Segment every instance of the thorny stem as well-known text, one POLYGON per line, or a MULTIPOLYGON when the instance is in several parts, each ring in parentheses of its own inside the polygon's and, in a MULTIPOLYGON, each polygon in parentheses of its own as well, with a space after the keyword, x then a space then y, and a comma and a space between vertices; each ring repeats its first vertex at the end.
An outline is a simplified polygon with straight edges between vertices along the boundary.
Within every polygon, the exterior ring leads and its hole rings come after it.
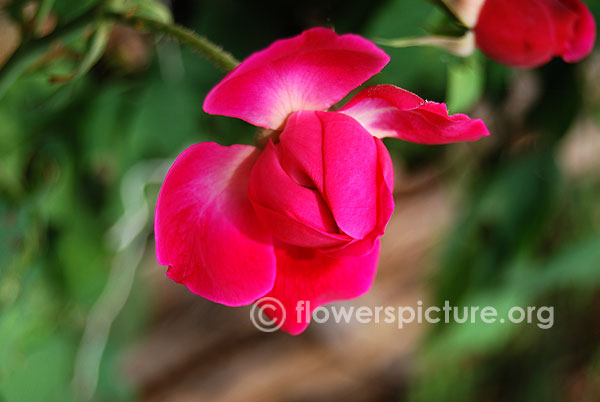
POLYGON ((228 72, 234 69, 240 63, 231 54, 223 50, 222 48, 211 42, 206 38, 197 34, 191 30, 175 24, 171 24, 158 21, 137 16, 129 16, 119 13, 107 12, 106 16, 127 24, 137 29, 143 29, 152 31, 154 33, 161 33, 175 39, 181 44, 189 47, 223 71, 228 72))

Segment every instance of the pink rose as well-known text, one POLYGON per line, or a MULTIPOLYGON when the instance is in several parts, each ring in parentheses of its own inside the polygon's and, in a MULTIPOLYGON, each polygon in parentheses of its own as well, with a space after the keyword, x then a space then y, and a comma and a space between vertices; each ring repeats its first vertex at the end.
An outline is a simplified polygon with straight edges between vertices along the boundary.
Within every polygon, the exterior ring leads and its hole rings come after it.
POLYGON ((593 17, 586 6, 578 0, 485 0, 474 29, 477 46, 490 58, 507 65, 516 67, 531 68, 547 63, 555 56, 559 56, 569 63, 579 61, 590 53, 595 42, 596 26, 593 17))
MULTIPOLYGON (((314 28, 294 38, 277 41, 265 50, 253 54, 222 80, 207 96, 203 108, 208 113, 237 117, 274 132, 264 150, 244 145, 226 147, 213 143, 201 143, 188 148, 177 159, 168 173, 158 199, 155 223, 156 246, 159 263, 170 266, 166 274, 176 282, 184 284, 193 292, 215 302, 233 306, 249 304, 264 296, 274 297, 282 303, 286 314, 282 329, 293 334, 301 333, 308 324, 306 315, 298 316, 295 309, 297 301, 310 301, 311 310, 330 301, 356 297, 367 291, 372 283, 379 255, 379 242, 393 209, 393 173, 390 157, 380 138, 389 136, 426 144, 436 144, 473 140, 489 134, 483 122, 460 115, 449 116, 444 105, 425 101, 413 94, 388 84, 365 89, 337 112, 326 111, 353 89, 381 70, 390 58, 370 42, 356 35, 340 35, 325 28, 314 28)), ((283 311, 270 311, 272 317, 282 321, 283 311)))

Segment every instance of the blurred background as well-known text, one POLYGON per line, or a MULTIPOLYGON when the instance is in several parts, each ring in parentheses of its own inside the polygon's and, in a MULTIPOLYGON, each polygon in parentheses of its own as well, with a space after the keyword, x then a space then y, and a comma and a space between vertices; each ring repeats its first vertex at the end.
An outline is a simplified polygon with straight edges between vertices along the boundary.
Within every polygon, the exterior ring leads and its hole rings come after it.
MULTIPOLYGON (((430 47, 384 49, 393 58, 388 66, 368 83, 393 83, 431 100, 447 102, 452 113, 463 112, 485 120, 493 135, 473 143, 431 147, 386 139, 396 170, 396 209, 383 239, 379 271, 369 294, 342 305, 391 306, 442 305, 445 299, 457 306, 554 306, 554 327, 544 330, 533 324, 411 324, 401 329, 387 324, 312 324, 301 336, 260 332, 249 322, 249 307, 229 308, 206 301, 169 280, 155 258, 152 227, 155 202, 164 175, 178 153, 198 141, 251 144, 255 128, 237 119, 205 115, 201 108, 205 94, 225 75, 187 47, 139 28, 90 19, 80 27, 77 21, 97 5, 95 0, 0 1, 0 401, 416 401, 600 401, 600 52, 596 51, 581 63, 570 65, 558 59, 541 68, 524 72, 496 64, 477 52, 464 59, 430 47)), ((181 0, 157 4, 149 0, 127 0, 123 6, 170 18, 217 43, 240 60, 280 38, 292 36, 311 26, 325 26, 374 38, 403 38, 453 29, 444 13, 425 0, 203 1, 181 0)), ((600 0, 586 2, 599 21, 600 0)))

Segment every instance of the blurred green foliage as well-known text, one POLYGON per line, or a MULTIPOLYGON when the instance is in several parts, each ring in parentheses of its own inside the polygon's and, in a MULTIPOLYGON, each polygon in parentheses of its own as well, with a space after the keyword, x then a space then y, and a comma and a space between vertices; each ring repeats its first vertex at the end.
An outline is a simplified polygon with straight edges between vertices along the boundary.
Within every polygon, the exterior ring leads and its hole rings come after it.
MULTIPOLYGON (((110 24, 93 35, 68 37, 64 56, 18 71, 0 102, 0 402, 72 401, 76 361, 86 325, 109 280, 111 268, 122 265, 119 278, 135 275, 137 253, 151 236, 152 214, 159 183, 149 173, 168 163, 186 146, 203 141, 252 143, 253 128, 235 119, 207 116, 200 110, 205 94, 223 75, 201 58, 170 40, 146 36, 137 37, 147 54, 142 67, 131 70, 116 55, 137 50, 110 41, 110 24), (122 219, 135 229, 128 241, 110 229, 122 219), (126 206, 138 197, 147 208, 140 218, 126 206), (130 190, 122 184, 132 176, 140 186, 130 190), (49 79, 75 73, 74 79, 61 83, 49 79)), ((565 381, 574 376, 598 378, 600 259, 599 175, 570 180, 557 163, 557 152, 576 119, 592 115, 600 123, 600 105, 588 97, 583 78, 583 66, 554 62, 534 73, 542 90, 519 128, 504 110, 510 94, 509 83, 521 74, 486 60, 480 53, 463 60, 434 48, 386 49, 393 61, 373 82, 394 84, 438 101, 446 99, 453 112, 465 112, 482 103, 496 113, 493 137, 486 145, 469 146, 468 157, 456 163, 457 146, 429 147, 392 141, 386 143, 393 155, 402 160, 409 170, 446 165, 461 200, 461 214, 446 241, 447 247, 431 280, 437 301, 449 300, 458 305, 555 305, 557 314, 555 328, 544 331, 534 327, 474 324, 438 326, 428 337, 418 355, 419 367, 406 397, 415 401, 566 401, 565 381), (534 140, 519 147, 520 140, 534 131, 534 140)), ((216 41, 239 59, 279 38, 294 35, 309 26, 323 25, 376 38, 419 36, 438 27, 445 16, 431 4, 420 0, 294 2, 225 0, 221 2, 173 1, 174 20, 216 41)), ((97 388, 92 391, 97 400, 131 400, 135 392, 119 377, 119 353, 146 324, 148 296, 136 280, 131 290, 117 288, 126 303, 119 313, 100 360, 97 388)), ((56 0, 50 7, 60 27, 95 6, 96 2, 56 0)), ((11 2, 4 10, 19 21, 21 1, 11 2)), ((137 1, 153 15, 164 15, 148 1, 137 1)), ((588 2, 598 17, 600 1, 588 2)))

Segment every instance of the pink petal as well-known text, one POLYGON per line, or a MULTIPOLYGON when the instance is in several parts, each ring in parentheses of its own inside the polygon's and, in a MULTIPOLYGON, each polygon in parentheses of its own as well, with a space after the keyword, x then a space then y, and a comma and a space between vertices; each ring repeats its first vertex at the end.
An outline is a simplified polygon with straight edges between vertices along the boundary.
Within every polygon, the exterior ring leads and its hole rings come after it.
POLYGON ((190 147, 180 154, 170 170, 160 191, 156 210, 155 223, 156 249, 159 263, 170 266, 167 275, 176 282, 184 284, 193 292, 212 301, 232 306, 249 304, 272 289, 275 277, 275 259, 271 236, 258 221, 247 197, 247 190, 250 172, 259 154, 254 147, 239 145, 226 147, 213 143, 202 143, 190 147))
POLYGON ((273 232, 276 238, 290 244, 305 247, 330 247, 345 244, 354 239, 363 239, 374 230, 377 222, 378 202, 378 147, 375 139, 353 118, 334 112, 322 112, 304 111, 295 113, 289 119, 277 145, 270 143, 261 156, 253 170, 249 188, 249 196, 260 218, 273 232), (335 242, 321 240, 321 235, 326 235, 335 242), (310 231, 300 230, 299 224, 307 227, 310 231))
POLYGON ((317 189, 311 188, 298 184, 282 167, 279 152, 275 145, 270 142, 256 163, 252 171, 248 190, 248 194, 257 214, 265 224, 279 240, 304 247, 329 247, 346 243, 351 239, 347 236, 338 233, 338 228, 327 204, 317 189))
POLYGON ((595 21, 585 4, 578 0, 486 0, 479 16, 475 31, 477 46, 489 57, 501 63, 515 67, 532 68, 546 63, 556 56, 562 56, 566 62, 576 62, 588 55, 593 48, 596 32, 595 21))
POLYGON ((465 141, 473 141, 490 134, 482 120, 472 119, 462 113, 449 116, 445 105, 433 102, 425 101, 416 95, 400 88, 390 85, 379 85, 364 89, 339 111, 350 116, 358 121, 373 135, 380 138, 387 137, 394 137, 412 142, 431 145, 465 141))
POLYGON ((322 151, 323 155, 323 191, 338 226, 342 231, 355 239, 361 239, 368 235, 374 228, 377 222, 378 188, 377 177, 378 167, 378 152, 377 141, 355 120, 341 113, 323 112, 317 112, 316 115, 321 122, 323 129, 322 151))
POLYGON ((516 67, 528 68, 537 67, 550 61, 554 55, 556 43, 556 38, 553 19, 546 0, 486 0, 479 16, 477 24, 474 29, 477 47, 490 58, 503 64, 516 67))
POLYGON ((584 58, 592 51, 596 36, 596 24, 594 18, 585 4, 578 0, 561 0, 567 7, 577 15, 574 31, 566 51, 562 54, 562 58, 568 62, 576 62, 584 58))
MULTIPOLYGON (((310 315, 314 309, 321 305, 334 301, 355 298, 360 296, 367 292, 371 285, 375 274, 379 256, 379 240, 369 254, 359 257, 347 257, 335 258, 321 254, 313 249, 293 247, 276 247, 277 265, 277 276, 273 290, 266 295, 280 301, 285 311, 285 320, 281 326, 282 330, 295 335, 303 332, 310 322, 310 315), (304 302, 304 306, 310 305, 310 312, 297 311, 298 302, 304 302)), ((264 310, 270 317, 280 324, 284 313, 279 308, 275 310, 264 310)))
POLYGON ((208 113, 236 117, 255 125, 270 129, 279 129, 290 114, 300 110, 326 110, 383 68, 389 62, 389 57, 372 43, 360 36, 348 34, 339 36, 334 31, 324 28, 312 28, 295 37, 277 41, 266 49, 253 54, 244 61, 221 81, 206 97, 203 108, 208 113))
POLYGON ((365 238, 356 240, 343 245, 322 249, 324 253, 334 257, 339 256, 361 256, 370 253, 373 248, 378 244, 378 239, 384 234, 386 226, 391 216, 394 209, 393 188, 393 167, 391 159, 386 147, 380 139, 375 138, 378 150, 378 154, 379 168, 377 172, 378 192, 377 223, 374 229, 365 238))

